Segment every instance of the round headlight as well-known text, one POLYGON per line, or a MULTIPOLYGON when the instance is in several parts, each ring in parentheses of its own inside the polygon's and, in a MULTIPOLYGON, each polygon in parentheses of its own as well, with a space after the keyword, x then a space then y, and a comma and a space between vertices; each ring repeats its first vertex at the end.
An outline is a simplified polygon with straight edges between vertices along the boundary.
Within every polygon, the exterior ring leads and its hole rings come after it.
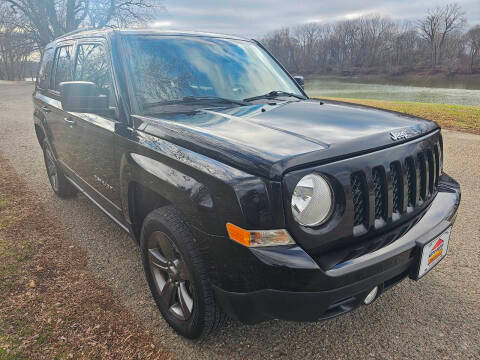
POLYGON ((301 225, 311 227, 319 225, 327 220, 332 211, 333 205, 333 196, 330 185, 328 183, 322 176, 315 174, 310 174, 303 177, 297 184, 293 193, 291 204, 293 215, 296 221, 301 225))

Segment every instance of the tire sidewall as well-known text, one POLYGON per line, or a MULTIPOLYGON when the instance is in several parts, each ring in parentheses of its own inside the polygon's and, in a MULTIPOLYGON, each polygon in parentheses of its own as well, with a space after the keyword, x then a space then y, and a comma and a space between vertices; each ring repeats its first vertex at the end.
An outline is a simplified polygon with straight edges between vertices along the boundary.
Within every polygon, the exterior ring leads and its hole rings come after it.
POLYGON ((52 148, 47 140, 48 139, 44 139, 43 144, 43 152, 45 165, 49 182, 53 191, 58 195, 60 195, 60 177, 61 173, 59 168, 58 163, 55 158, 54 155, 52 148), (47 151, 50 151, 51 155, 52 155, 54 164, 56 168, 57 174, 57 190, 53 185, 48 170, 48 166, 47 151))
POLYGON ((46 137, 43 142, 43 152, 46 169, 48 178, 53 191, 61 198, 68 198, 72 197, 76 194, 77 190, 73 186, 67 179, 64 174, 63 170, 59 164, 53 151, 53 149, 46 137), (53 185, 50 176, 48 172, 47 155, 47 149, 52 154, 54 164, 56 168, 57 176, 57 184, 58 190, 53 185))
POLYGON ((191 241, 193 238, 190 233, 185 233, 185 229, 178 229, 170 225, 165 217, 160 215, 160 211, 156 211, 145 219, 142 229, 140 242, 142 261, 147 281, 153 297, 159 309, 167 322, 177 331, 184 336, 191 339, 196 339, 202 335, 204 326, 205 306, 205 295, 206 287, 199 274, 202 269, 197 269, 203 265, 197 261, 193 261, 191 252, 195 250, 196 244, 191 241), (148 240, 150 236, 155 231, 161 231, 167 235, 180 253, 189 270, 192 279, 193 295, 193 310, 189 320, 180 320, 170 313, 167 306, 158 292, 154 279, 150 270, 150 265, 148 253, 148 240), (186 244, 188 240, 192 244, 186 244))

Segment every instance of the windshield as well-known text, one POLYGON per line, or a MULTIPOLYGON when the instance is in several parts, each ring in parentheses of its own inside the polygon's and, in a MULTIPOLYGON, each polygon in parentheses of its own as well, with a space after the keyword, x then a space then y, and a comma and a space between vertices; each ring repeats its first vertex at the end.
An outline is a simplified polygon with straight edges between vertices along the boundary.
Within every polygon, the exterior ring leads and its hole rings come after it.
POLYGON ((185 97, 203 97, 211 99, 218 98, 238 101, 275 91, 290 93, 303 96, 295 84, 273 59, 260 47, 251 41, 206 37, 164 36, 149 36, 125 35, 124 39, 127 47, 127 62, 132 75, 135 95, 142 112, 152 112, 152 108, 182 102, 185 97))

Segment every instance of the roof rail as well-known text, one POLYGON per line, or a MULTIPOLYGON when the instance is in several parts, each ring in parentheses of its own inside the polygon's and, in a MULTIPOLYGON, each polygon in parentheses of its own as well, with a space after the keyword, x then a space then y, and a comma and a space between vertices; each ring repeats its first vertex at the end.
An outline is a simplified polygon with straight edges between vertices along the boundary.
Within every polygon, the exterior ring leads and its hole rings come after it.
POLYGON ((73 35, 84 31, 95 30, 100 30, 102 29, 97 29, 93 27, 87 27, 85 28, 80 28, 64 34, 59 37, 60 38, 61 38, 73 35))

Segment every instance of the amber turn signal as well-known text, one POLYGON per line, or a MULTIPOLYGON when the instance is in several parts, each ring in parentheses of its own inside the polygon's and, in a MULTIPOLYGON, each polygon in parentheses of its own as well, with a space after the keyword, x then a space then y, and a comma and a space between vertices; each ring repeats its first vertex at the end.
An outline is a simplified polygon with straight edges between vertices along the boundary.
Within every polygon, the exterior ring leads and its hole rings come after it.
POLYGON ((250 247, 276 246, 296 244, 287 231, 283 229, 271 230, 246 230, 231 223, 227 223, 226 226, 230 239, 235 241, 245 246, 250 247))

